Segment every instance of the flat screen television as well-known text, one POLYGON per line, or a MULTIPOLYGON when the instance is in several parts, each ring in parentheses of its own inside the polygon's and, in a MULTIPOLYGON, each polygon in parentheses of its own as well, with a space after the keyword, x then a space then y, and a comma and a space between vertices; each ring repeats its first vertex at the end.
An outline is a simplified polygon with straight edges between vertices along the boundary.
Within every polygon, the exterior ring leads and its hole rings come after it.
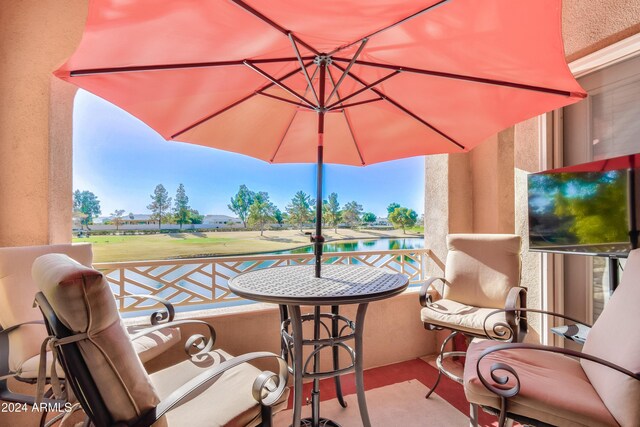
POLYGON ((640 154, 600 161, 528 175, 529 249, 533 251, 552 252, 607 256, 625 256, 633 248, 637 246, 638 212, 637 180, 640 174, 636 167, 640 165, 640 154))

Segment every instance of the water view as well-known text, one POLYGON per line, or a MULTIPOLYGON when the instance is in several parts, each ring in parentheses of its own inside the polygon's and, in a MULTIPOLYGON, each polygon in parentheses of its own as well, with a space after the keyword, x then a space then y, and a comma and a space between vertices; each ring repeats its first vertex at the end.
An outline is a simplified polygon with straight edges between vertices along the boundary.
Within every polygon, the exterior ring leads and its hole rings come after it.
MULTIPOLYGON (((412 237, 410 238, 398 238, 362 239, 343 241, 328 242, 323 245, 324 253, 339 252, 365 251, 398 250, 424 248, 424 238, 418 238, 412 237)), ((294 254, 313 253, 313 245, 305 246, 289 250, 277 251, 271 253, 275 254, 294 254)))

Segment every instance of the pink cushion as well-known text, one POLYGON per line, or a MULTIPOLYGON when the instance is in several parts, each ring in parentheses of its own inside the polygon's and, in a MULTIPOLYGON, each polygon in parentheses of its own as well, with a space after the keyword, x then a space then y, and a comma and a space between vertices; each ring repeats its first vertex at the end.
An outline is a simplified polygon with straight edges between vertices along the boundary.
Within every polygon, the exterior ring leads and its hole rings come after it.
MULTIPOLYGON (((621 366, 635 373, 640 372, 640 334, 638 330, 640 323, 640 249, 631 252, 626 262, 621 283, 609 300, 600 316, 591 329, 583 349, 584 352, 621 366)), ((611 369, 582 359, 581 364, 587 376, 611 413, 622 426, 640 426, 640 381, 634 379, 611 369)))
POLYGON ((520 285, 520 257, 521 239, 519 235, 501 234, 452 234, 447 236, 448 253, 446 261, 445 278, 451 285, 445 287, 444 298, 456 301, 470 306, 492 308, 505 308, 505 300, 511 288, 520 285))
MULTIPOLYGON (((520 393, 508 400, 509 411, 557 426, 588 426, 597 427, 618 425, 592 386, 577 360, 558 354, 540 351, 519 349, 496 352, 483 358, 480 366, 484 378, 494 385, 489 372, 492 364, 498 362, 504 363, 514 368, 521 381, 520 393)), ((464 373, 464 387, 466 396, 469 402, 500 409, 500 399, 483 385, 478 378, 476 367, 479 356, 487 348, 501 344, 491 341, 472 342, 467 352, 464 373)), ((506 375, 505 371, 498 371, 497 375, 506 375)), ((506 386, 510 387, 515 383, 511 380, 506 386)), ((625 424, 629 426, 638 424, 625 424)))

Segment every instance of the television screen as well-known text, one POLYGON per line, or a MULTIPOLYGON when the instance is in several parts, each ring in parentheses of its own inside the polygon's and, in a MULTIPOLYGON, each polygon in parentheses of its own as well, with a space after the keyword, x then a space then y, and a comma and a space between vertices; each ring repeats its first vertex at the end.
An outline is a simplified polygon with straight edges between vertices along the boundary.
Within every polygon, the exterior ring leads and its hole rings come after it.
POLYGON ((590 168, 576 172, 579 168, 574 167, 562 170, 552 171, 529 175, 528 180, 529 236, 531 250, 599 255, 623 255, 631 250, 630 229, 630 169, 606 170, 594 171, 590 168))

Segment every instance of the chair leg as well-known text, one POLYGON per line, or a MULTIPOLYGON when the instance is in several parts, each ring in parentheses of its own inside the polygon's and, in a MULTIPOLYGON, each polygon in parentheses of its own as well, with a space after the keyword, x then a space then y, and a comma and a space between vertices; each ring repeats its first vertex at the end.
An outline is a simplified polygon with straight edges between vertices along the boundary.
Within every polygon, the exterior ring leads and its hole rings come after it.
MULTIPOLYGON (((443 356, 446 346, 450 340, 454 338, 458 333, 457 331, 453 331, 443 342, 441 346, 440 350, 436 359, 436 364, 441 366, 443 356)), ((438 376, 433 386, 426 395, 424 399, 428 399, 435 390, 439 383, 442 375, 442 370, 438 367, 438 376)))
POLYGON ((478 427, 478 405, 471 403, 470 406, 470 427, 478 427))
POLYGON ((262 426, 260 427, 272 427, 272 408, 269 406, 261 405, 261 417, 262 421, 260 425, 262 426))

